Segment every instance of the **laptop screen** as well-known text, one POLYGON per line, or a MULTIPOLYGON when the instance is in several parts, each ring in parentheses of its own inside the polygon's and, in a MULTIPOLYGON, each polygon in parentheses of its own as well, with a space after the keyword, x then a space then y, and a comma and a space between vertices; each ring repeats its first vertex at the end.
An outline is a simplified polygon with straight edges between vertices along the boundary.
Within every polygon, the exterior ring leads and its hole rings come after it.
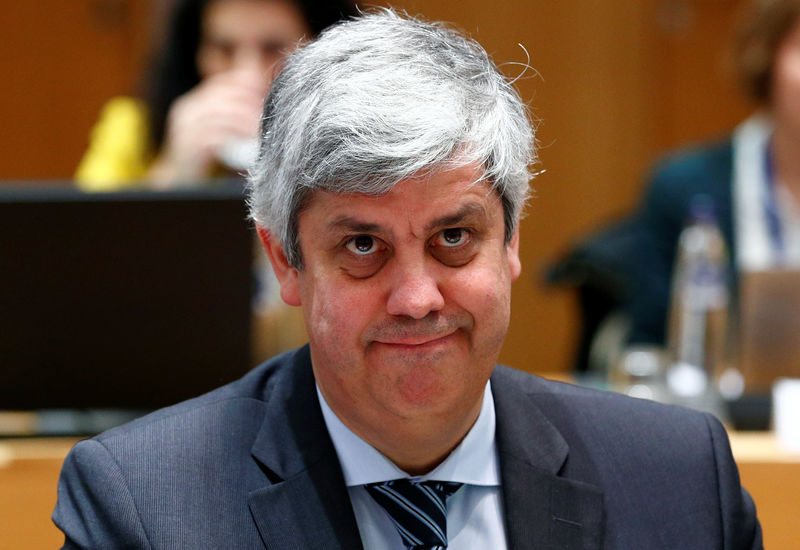
POLYGON ((108 408, 149 409, 180 401, 239 377, 251 367, 250 348, 253 237, 240 184, 180 192, 133 192, 88 194, 67 187, 34 189, 0 186, 0 410, 108 408))
POLYGON ((747 392, 768 393, 776 379, 783 377, 800 377, 800 270, 788 269, 774 269, 774 270, 743 272, 741 276, 740 329, 740 367, 745 379, 745 387, 747 392))

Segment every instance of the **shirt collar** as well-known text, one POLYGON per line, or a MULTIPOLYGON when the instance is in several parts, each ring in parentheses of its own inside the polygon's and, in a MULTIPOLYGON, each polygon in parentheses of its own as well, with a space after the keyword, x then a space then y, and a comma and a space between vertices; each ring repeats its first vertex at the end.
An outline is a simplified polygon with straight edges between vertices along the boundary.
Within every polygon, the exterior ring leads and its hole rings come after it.
MULTIPOLYGON (((418 479, 431 479, 486 486, 500 486, 500 477, 495 440, 495 413, 490 381, 486 383, 481 410, 475 423, 461 442, 438 467, 418 479)), ((350 430, 328 406, 317 385, 316 389, 325 422, 340 462, 346 485, 350 487, 401 478, 409 478, 408 474, 399 468, 372 446, 350 430)))

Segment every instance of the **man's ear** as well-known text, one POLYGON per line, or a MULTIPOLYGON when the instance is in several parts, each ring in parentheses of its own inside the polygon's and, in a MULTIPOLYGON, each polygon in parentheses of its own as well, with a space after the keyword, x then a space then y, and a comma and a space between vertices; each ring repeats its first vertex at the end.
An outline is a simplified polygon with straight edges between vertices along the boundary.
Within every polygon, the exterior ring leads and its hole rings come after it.
POLYGON ((519 256, 519 236, 520 229, 518 220, 514 233, 506 246, 506 251, 508 259, 510 276, 512 281, 515 281, 519 276, 521 272, 521 264, 519 256))
POLYGON ((263 227, 256 225, 256 229, 260 240, 268 256, 274 272, 280 285, 280 294, 285 303, 292 306, 300 306, 301 304, 298 281, 298 272, 296 268, 290 266, 279 239, 263 227))

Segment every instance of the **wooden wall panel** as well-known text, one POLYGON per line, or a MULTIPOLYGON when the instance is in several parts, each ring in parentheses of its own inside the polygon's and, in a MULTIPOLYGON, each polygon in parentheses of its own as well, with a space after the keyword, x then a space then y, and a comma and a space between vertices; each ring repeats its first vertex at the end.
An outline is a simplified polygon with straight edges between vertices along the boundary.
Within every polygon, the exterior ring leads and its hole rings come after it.
POLYGON ((717 138, 732 128, 737 122, 746 117, 753 107, 737 87, 733 74, 731 48, 734 24, 744 0, 661 0, 654 15, 654 28, 658 46, 653 57, 658 61, 652 72, 657 100, 654 105, 655 123, 658 129, 656 145, 661 149, 673 148, 691 142, 717 138))
POLYGON ((86 146, 89 131, 104 101, 114 95, 131 92, 135 87, 148 43, 150 0, 38 0, 34 2, 16 2, 4 18, 4 55, 0 57, 0 71, 5 77, 0 93, 0 115, 5 131, 0 132, 0 179, 31 178, 70 178, 86 146))

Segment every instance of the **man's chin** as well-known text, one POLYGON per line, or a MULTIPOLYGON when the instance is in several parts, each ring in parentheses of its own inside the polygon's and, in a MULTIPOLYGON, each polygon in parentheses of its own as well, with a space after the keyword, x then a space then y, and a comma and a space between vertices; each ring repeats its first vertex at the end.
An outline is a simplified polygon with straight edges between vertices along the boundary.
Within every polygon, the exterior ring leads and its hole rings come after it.
POLYGON ((469 370, 469 358, 456 354, 430 361, 423 360, 412 364, 403 362, 383 363, 386 384, 383 389, 390 391, 394 396, 387 401, 394 404, 398 411, 403 411, 411 416, 425 414, 430 420, 431 415, 446 413, 454 403, 466 398, 472 392, 471 387, 481 385, 478 380, 480 373, 469 370))

